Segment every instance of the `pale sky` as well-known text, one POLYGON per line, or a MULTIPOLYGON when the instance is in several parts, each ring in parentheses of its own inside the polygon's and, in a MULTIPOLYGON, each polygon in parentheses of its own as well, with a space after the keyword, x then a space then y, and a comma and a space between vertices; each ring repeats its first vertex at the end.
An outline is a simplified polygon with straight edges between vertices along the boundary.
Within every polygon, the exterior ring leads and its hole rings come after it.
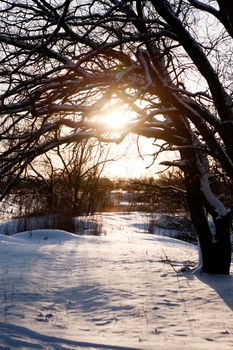
MULTIPOLYGON (((148 166, 152 164, 153 158, 151 155, 156 151, 156 147, 152 144, 155 139, 148 139, 144 137, 140 137, 140 143, 139 141, 141 155, 142 155, 144 159, 139 155, 135 141, 136 137, 134 135, 130 135, 125 141, 118 145, 113 144, 111 147, 111 155, 120 159, 117 160, 108 164, 105 169, 103 175, 113 177, 130 177, 130 178, 146 176, 148 177, 152 176, 156 176, 157 172, 165 168, 164 166, 158 165, 168 155, 161 154, 152 166, 147 169, 148 166)), ((170 157, 171 160, 171 154, 170 157)))

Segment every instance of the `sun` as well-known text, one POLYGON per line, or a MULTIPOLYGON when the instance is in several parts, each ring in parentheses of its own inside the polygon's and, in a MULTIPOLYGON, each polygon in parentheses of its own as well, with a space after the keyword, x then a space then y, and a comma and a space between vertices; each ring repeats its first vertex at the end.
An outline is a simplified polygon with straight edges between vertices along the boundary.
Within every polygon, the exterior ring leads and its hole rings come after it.
POLYGON ((124 129, 129 120, 127 113, 128 112, 126 112, 122 110, 115 110, 108 113, 101 118, 101 121, 108 127, 115 130, 120 130, 124 129))
POLYGON ((99 124, 100 127, 105 131, 121 133, 123 132, 137 121, 137 114, 128 107, 130 106, 124 105, 120 105, 120 107, 118 103, 116 103, 112 105, 106 105, 103 109, 99 110, 96 114, 94 114, 92 118, 92 122, 99 124))

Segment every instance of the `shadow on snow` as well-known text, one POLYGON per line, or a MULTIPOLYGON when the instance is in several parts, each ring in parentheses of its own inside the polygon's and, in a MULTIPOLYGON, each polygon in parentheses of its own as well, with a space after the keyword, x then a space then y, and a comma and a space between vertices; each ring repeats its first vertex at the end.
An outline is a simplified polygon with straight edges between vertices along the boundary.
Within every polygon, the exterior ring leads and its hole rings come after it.
POLYGON ((233 277, 230 275, 210 275, 205 273, 201 273, 201 274, 195 276, 198 278, 204 283, 212 288, 219 296, 230 309, 233 310, 233 277))
MULTIPOLYGON (((139 350, 139 348, 135 348, 115 345, 102 344, 90 342, 76 341, 59 338, 51 336, 44 335, 29 329, 25 327, 2 323, 0 321, 0 340, 2 345, 9 346, 10 344, 11 348, 10 349, 21 349, 22 347, 32 349, 47 349, 46 345, 50 345, 50 349, 69 350, 80 348, 87 348, 103 350, 139 350), (39 343, 35 343, 36 340, 39 343), (66 347, 69 346, 69 348, 66 347)), ((10 348, 8 347, 2 349, 4 350, 10 348)))

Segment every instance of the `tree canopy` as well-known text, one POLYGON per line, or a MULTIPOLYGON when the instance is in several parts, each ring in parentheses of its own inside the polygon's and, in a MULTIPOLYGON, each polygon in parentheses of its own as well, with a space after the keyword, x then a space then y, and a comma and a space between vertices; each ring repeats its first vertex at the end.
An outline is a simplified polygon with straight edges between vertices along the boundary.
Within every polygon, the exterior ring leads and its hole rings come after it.
POLYGON ((68 1, 22 0, 18 1, 9 0, 1 2, 0 12, 1 22, 0 40, 1 44, 1 63, 0 67, 1 85, 0 107, 1 119, 1 174, 18 175, 31 159, 61 143, 78 142, 87 137, 96 136, 100 139, 115 139, 116 135, 109 133, 101 123, 96 123, 96 116, 109 112, 110 108, 129 108, 135 112, 135 119, 130 121, 121 134, 117 135, 120 141, 129 132, 165 140, 169 149, 192 146, 178 126, 181 120, 192 125, 192 129, 201 134, 200 145, 204 145, 212 156, 218 160, 229 175, 233 175, 232 102, 231 94, 232 54, 232 12, 226 1, 107 1, 68 1))

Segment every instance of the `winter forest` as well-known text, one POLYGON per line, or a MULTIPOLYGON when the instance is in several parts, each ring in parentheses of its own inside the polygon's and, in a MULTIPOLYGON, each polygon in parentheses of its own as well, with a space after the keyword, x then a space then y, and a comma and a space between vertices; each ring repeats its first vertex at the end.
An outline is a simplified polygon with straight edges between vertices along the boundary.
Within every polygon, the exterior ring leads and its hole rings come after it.
POLYGON ((4 0, 0 4, 0 312, 0 350, 32 349, 53 350, 97 349, 102 350, 178 350, 233 349, 232 220, 233 198, 233 4, 228 0, 4 0))

